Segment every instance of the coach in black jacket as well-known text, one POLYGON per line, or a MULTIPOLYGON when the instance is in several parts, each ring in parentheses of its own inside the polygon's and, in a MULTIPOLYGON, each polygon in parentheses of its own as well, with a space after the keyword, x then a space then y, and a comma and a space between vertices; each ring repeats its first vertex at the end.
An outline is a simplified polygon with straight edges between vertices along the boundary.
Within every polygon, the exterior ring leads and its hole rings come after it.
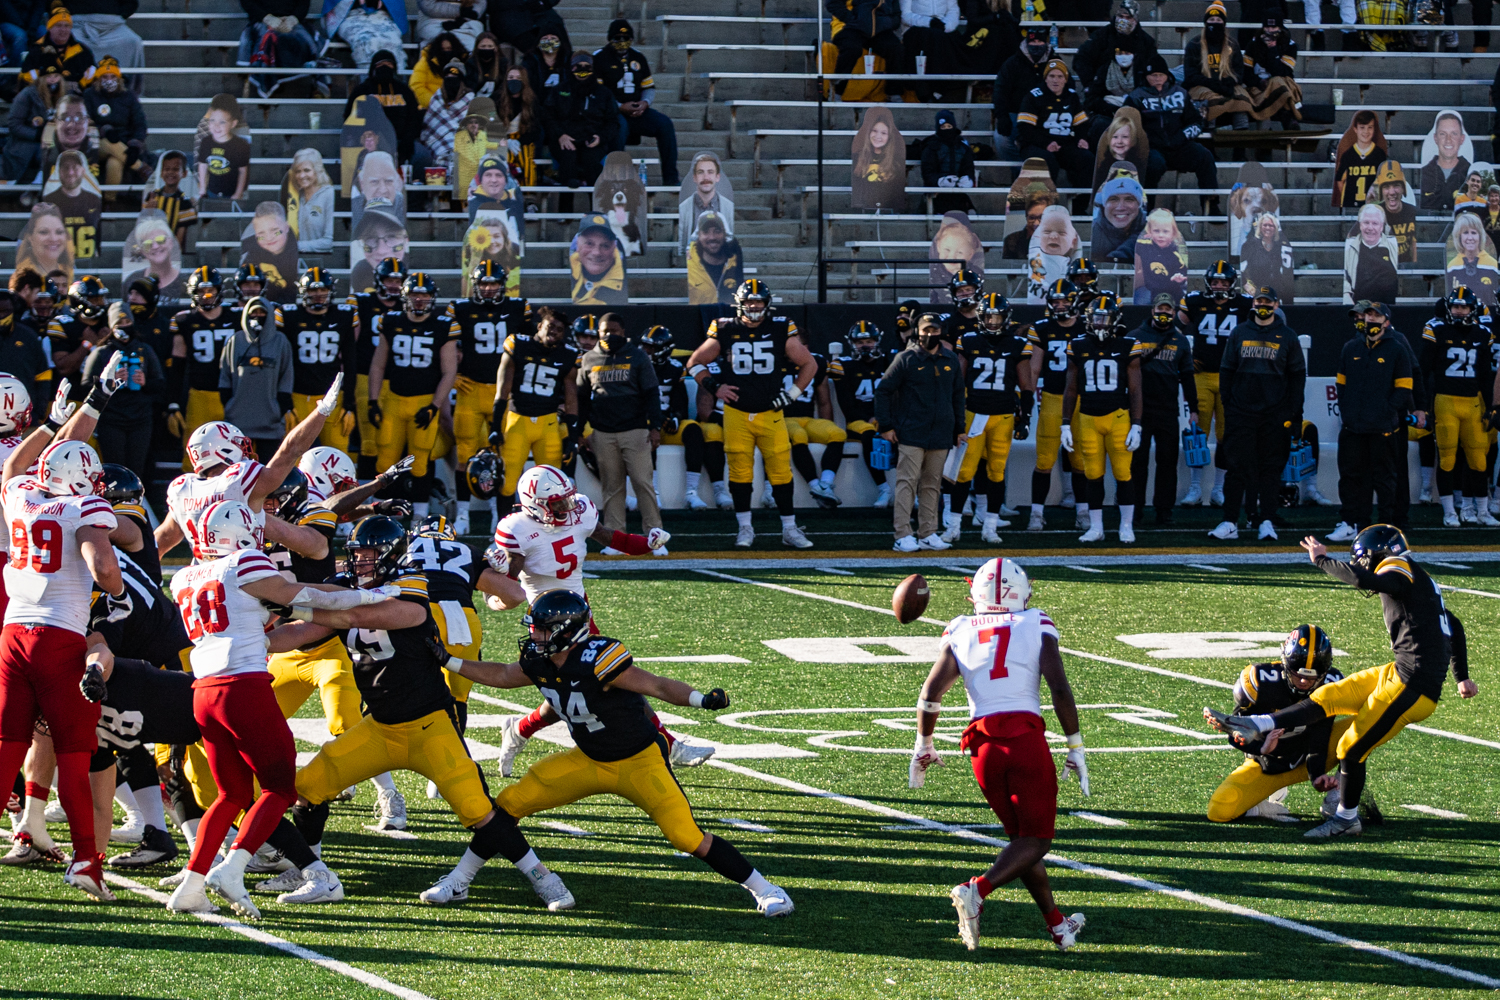
POLYGON ((1378 497, 1380 521, 1395 524, 1399 518, 1394 501, 1398 486, 1394 463, 1398 457, 1391 440, 1398 436, 1402 445, 1400 459, 1405 460, 1406 414, 1415 410, 1414 381, 1409 351, 1392 334, 1389 307, 1382 303, 1361 301, 1362 314, 1356 317, 1356 334, 1343 347, 1337 374, 1341 427, 1338 440, 1339 487, 1342 522, 1357 531, 1371 523, 1371 493, 1378 497))
POLYGON ((1153 504, 1157 525, 1172 524, 1172 510, 1176 502, 1179 447, 1179 386, 1184 397, 1191 426, 1197 426, 1197 391, 1191 344, 1178 327, 1176 320, 1176 302, 1170 292, 1160 292, 1153 300, 1151 317, 1128 334, 1140 345, 1143 408, 1141 445, 1132 455, 1131 481, 1136 485, 1138 501, 1143 503, 1153 442, 1156 454, 1156 470, 1153 504))

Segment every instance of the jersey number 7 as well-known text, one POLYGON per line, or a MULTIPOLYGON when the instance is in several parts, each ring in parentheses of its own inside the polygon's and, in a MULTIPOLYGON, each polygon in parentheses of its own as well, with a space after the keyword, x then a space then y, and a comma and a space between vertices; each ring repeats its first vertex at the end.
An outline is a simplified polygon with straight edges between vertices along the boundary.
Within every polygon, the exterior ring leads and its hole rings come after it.
POLYGON ((1006 666, 1006 660, 1011 633, 1009 625, 982 629, 978 633, 978 640, 982 644, 995 641, 995 650, 992 664, 989 674, 990 679, 999 679, 1008 677, 1008 670, 1006 666))

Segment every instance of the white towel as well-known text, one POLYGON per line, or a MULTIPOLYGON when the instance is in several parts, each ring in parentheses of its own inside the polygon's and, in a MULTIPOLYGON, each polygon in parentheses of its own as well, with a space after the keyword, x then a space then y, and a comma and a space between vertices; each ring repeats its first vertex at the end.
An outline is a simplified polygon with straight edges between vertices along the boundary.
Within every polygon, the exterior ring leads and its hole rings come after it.
POLYGON ((443 614, 447 627, 446 641, 448 645, 460 647, 470 645, 473 641, 463 605, 459 601, 448 600, 438 602, 443 614))

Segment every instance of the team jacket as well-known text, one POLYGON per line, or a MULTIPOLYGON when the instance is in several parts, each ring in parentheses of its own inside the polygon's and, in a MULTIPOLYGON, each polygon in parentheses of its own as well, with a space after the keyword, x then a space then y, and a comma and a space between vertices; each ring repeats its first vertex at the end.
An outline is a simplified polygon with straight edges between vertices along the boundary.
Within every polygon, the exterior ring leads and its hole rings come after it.
POLYGON ((1022 147, 1034 146, 1045 147, 1054 141, 1065 147, 1076 146, 1079 138, 1075 129, 1088 121, 1088 115, 1083 111, 1078 92, 1067 85, 1059 95, 1044 86, 1031 89, 1022 100, 1017 118, 1018 143, 1022 147))
POLYGON ((1402 346, 1385 335, 1372 346, 1364 336, 1355 336, 1346 342, 1342 350, 1336 380, 1339 387, 1340 415, 1343 427, 1351 432, 1389 434, 1401 426, 1406 414, 1413 409, 1413 381, 1410 360, 1402 346))
POLYGON ((1258 418, 1280 417, 1300 427, 1304 406, 1306 368, 1304 355, 1295 333, 1277 317, 1266 327, 1248 321, 1235 328, 1225 349, 1220 367, 1220 393, 1226 410, 1258 418))

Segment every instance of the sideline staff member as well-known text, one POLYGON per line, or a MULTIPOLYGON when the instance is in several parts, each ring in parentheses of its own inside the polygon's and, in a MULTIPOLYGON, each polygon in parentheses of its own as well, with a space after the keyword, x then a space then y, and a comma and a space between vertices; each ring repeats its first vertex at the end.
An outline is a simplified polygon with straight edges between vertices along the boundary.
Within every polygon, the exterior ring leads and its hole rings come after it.
POLYGON ((1378 497, 1380 521, 1392 524, 1396 518, 1395 501, 1397 483, 1390 438, 1404 429, 1405 415, 1414 409, 1412 366, 1408 352, 1389 334, 1390 308, 1383 303, 1362 301, 1363 312, 1355 335, 1344 344, 1336 377, 1341 417, 1338 458, 1342 522, 1359 529, 1371 523, 1371 491, 1378 497))

